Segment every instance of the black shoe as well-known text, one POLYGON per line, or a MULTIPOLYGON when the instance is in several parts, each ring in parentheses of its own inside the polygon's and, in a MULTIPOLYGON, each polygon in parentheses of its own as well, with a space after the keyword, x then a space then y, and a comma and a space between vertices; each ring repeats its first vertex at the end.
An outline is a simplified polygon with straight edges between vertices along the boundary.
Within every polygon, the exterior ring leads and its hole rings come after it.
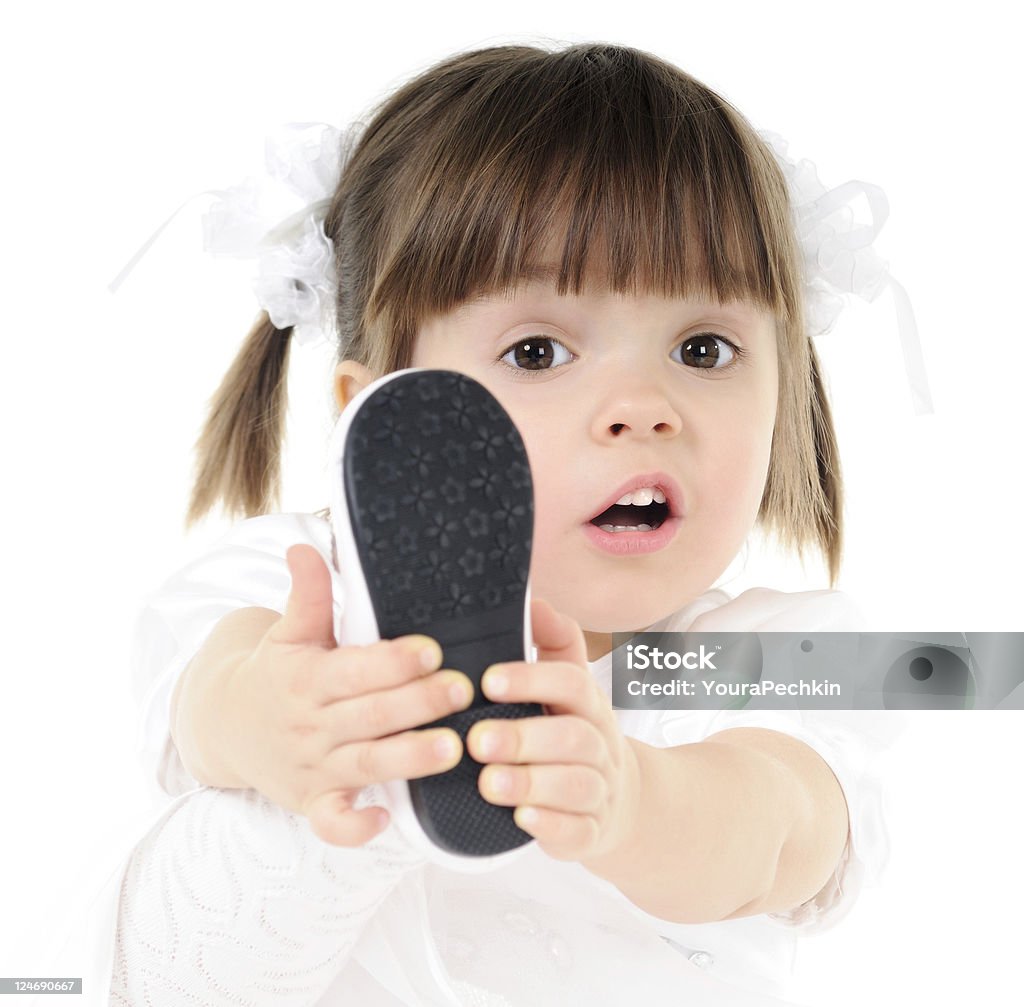
MULTIPOLYGON (((336 561, 346 587, 340 644, 364 644, 416 633, 436 638, 443 650, 443 666, 464 672, 474 684, 474 701, 468 709, 423 726, 453 728, 464 742, 470 727, 479 720, 543 716, 542 706, 532 703, 494 704, 483 695, 479 683, 485 668, 499 661, 524 661, 532 651, 529 617, 529 575, 533 521, 532 479, 522 438, 506 411, 481 384, 457 372, 414 368, 395 372, 369 385, 345 408, 332 437, 330 472, 336 561)), ((460 764, 445 773, 385 785, 399 829, 422 848, 424 841, 461 859, 490 857, 525 845, 533 838, 515 824, 511 808, 491 804, 478 793, 479 763, 464 750, 460 764)))

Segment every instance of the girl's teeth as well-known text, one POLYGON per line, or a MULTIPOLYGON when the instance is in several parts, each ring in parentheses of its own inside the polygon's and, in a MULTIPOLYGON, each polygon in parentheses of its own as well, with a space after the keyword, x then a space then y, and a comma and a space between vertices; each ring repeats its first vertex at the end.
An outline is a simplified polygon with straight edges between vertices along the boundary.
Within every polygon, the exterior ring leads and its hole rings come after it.
POLYGON ((667 501, 664 494, 660 489, 649 487, 644 487, 623 495, 620 499, 616 501, 616 505, 625 505, 646 506, 653 502, 663 504, 667 501))
POLYGON ((615 533, 626 531, 650 531, 654 530, 652 526, 648 524, 644 524, 625 526, 615 526, 607 524, 599 526, 603 531, 615 533))

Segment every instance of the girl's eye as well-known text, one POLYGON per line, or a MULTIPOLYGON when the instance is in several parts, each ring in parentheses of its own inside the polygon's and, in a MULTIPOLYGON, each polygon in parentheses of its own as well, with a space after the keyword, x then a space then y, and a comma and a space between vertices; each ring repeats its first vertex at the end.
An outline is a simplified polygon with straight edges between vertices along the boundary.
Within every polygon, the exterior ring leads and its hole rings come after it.
POLYGON ((544 370, 563 365, 572 359, 572 355, 563 345, 553 338, 545 336, 532 336, 516 342, 500 359, 507 364, 517 370, 544 370))
POLYGON ((704 369, 721 369, 727 367, 740 353, 738 349, 722 337, 712 333, 700 333, 686 339, 674 352, 673 358, 687 366, 704 369))

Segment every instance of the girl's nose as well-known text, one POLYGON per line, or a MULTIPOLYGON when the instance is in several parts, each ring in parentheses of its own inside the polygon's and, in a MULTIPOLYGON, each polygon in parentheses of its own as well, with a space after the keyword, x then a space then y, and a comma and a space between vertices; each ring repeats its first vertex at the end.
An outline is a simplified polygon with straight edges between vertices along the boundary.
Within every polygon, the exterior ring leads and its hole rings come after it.
POLYGON ((595 438, 599 440, 612 441, 624 438, 664 438, 677 436, 683 426, 680 415, 664 394, 650 385, 647 389, 637 388, 631 391, 620 389, 617 394, 609 396, 606 403, 599 408, 594 417, 592 431, 595 438))

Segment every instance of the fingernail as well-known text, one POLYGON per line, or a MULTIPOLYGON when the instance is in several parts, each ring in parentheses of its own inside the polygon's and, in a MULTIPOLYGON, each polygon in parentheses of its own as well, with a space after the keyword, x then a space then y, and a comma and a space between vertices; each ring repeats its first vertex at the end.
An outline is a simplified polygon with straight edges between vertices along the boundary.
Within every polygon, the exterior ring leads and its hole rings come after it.
POLYGON ((458 741, 456 737, 452 732, 447 731, 437 737, 434 743, 434 751, 439 757, 449 760, 454 759, 458 752, 458 741))
POLYGON ((478 741, 478 745, 481 755, 486 758, 495 755, 498 751, 500 739, 498 733, 495 729, 486 729, 479 733, 478 741))
POLYGON ((511 777, 510 773, 504 770, 497 770, 490 774, 489 773, 488 788, 495 796, 505 796, 511 792, 511 777))
POLYGON ((501 696, 506 694, 509 688, 509 684, 507 676, 500 672, 492 670, 488 670, 482 680, 482 684, 489 695, 494 696, 501 696))
POLYGON ((536 825, 539 821, 539 814, 535 808, 523 806, 517 807, 514 813, 514 819, 522 826, 531 827, 536 825))
POLYGON ((468 706, 471 702, 473 693, 471 684, 464 674, 453 672, 448 677, 449 684, 448 688, 448 692, 452 702, 462 707, 468 706))
POLYGON ((417 655, 422 668, 426 671, 436 670, 441 666, 442 654, 440 646, 433 639, 423 636, 417 636, 403 642, 406 651, 417 655))

